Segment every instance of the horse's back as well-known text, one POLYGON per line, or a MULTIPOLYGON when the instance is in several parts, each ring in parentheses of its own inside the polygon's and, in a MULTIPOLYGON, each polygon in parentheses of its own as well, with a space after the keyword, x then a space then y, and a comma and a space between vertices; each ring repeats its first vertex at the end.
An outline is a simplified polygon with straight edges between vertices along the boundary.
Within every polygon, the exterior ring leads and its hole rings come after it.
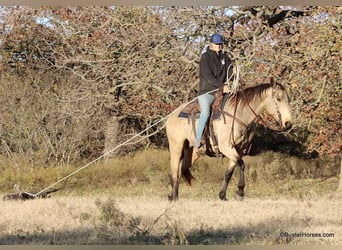
POLYGON ((166 121, 166 131, 169 142, 169 144, 173 141, 177 141, 177 143, 183 143, 190 135, 191 137, 191 122, 189 122, 189 119, 180 117, 178 116, 187 104, 182 104, 173 111, 166 121))
POLYGON ((179 118, 179 115, 184 108, 185 108, 186 104, 181 104, 183 105, 178 106, 169 116, 166 121, 166 129, 170 129, 170 128, 178 123, 179 123, 179 121, 183 118, 179 118))

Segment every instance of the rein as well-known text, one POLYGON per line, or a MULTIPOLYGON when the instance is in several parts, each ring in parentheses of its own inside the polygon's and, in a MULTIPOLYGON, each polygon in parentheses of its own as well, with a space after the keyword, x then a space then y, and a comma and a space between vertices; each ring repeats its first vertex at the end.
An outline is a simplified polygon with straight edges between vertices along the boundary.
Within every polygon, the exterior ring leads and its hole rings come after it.
MULTIPOLYGON (((245 94, 244 91, 242 91, 243 97, 249 108, 256 117, 257 118, 266 126, 266 123, 265 122, 260 115, 256 113, 254 109, 250 106, 250 104, 247 99, 245 94)), ((272 95, 273 97, 273 92, 272 95)))
MULTIPOLYGON (((234 135, 234 128, 236 117, 236 113, 238 104, 237 99, 237 95, 235 95, 235 100, 234 115, 234 120, 233 118, 231 133, 230 132, 233 143, 234 147, 236 146, 234 135)), ((245 124, 244 125, 247 129, 247 125, 245 124)))
MULTIPOLYGON (((258 119, 259 119, 264 126, 267 127, 267 125, 263 118, 260 115, 256 114, 256 113, 252 107, 251 107, 249 102, 248 102, 244 92, 242 91, 244 99, 247 104, 249 108, 253 113, 256 117, 258 119)), ((281 123, 281 114, 278 106, 276 100, 275 102, 275 98, 274 91, 272 91, 272 100, 277 112, 279 120, 280 125, 281 123)))
MULTIPOLYGON (((236 113, 238 104, 237 99, 237 94, 235 97, 235 104, 234 111, 233 115, 224 110, 222 110, 222 113, 229 116, 233 118, 232 126, 231 131, 231 137, 234 146, 237 146, 236 142, 235 144, 234 133, 234 129, 235 121, 236 121, 245 127, 248 128, 248 126, 245 122, 240 119, 236 117, 236 113)), ((255 111, 251 106, 249 101, 247 99, 244 91, 242 91, 242 95, 244 99, 244 100, 249 108, 255 116, 258 120, 259 119, 264 126, 267 127, 267 125, 263 118, 262 118, 259 113, 258 115, 255 111)), ((275 99, 274 91, 272 91, 272 100, 276 109, 278 116, 280 124, 281 122, 281 114, 279 108, 275 99)))

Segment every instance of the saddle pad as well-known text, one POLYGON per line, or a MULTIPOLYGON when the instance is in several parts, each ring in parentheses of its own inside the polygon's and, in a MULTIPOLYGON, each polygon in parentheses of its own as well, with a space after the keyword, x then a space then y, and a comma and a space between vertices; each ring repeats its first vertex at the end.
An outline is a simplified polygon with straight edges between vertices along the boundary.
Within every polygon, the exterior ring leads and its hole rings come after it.
MULTIPOLYGON (((195 119, 199 119, 200 111, 200 107, 198 101, 198 99, 197 99, 185 106, 183 110, 179 113, 178 117, 181 118, 185 118, 190 119, 192 114, 194 114, 195 119)), ((213 108, 212 113, 213 111, 212 119, 215 120, 221 119, 222 111, 225 104, 228 99, 228 95, 224 95, 223 100, 219 100, 222 102, 218 105, 215 105, 215 100, 214 102, 212 106, 212 107, 215 106, 216 108, 214 108, 213 108), (221 107, 219 108, 217 108, 217 107, 221 107)))
MULTIPOLYGON (((190 112, 181 111, 178 116, 179 118, 183 118, 190 119, 191 117, 191 112, 189 113, 190 112)), ((220 111, 218 111, 214 113, 212 117, 214 119, 212 120, 217 120, 221 119, 222 112, 220 111)), ((199 112, 195 114, 195 119, 199 119, 200 114, 199 112)))
POLYGON ((198 99, 196 99, 184 107, 182 111, 179 113, 178 117, 183 118, 190 118, 192 113, 195 114, 196 119, 200 118, 199 117, 200 109, 198 101, 198 99))

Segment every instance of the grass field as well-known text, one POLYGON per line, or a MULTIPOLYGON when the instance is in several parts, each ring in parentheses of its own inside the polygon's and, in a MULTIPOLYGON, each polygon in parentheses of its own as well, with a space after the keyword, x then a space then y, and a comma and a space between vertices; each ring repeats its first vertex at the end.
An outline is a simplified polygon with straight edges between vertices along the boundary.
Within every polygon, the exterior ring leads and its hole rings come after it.
MULTIPOLYGON (((232 193, 236 189, 237 175, 233 177, 228 193, 229 201, 220 201, 217 196, 225 167, 226 159, 214 159, 204 158, 199 160, 194 167, 193 174, 198 181, 191 189, 183 181, 180 186, 180 201, 171 204, 167 199, 167 194, 170 190, 168 179, 168 152, 156 150, 141 153, 121 159, 100 162, 72 177, 61 185, 62 189, 48 199, 40 199, 28 201, 0 201, 0 244, 71 244, 128 244, 132 245, 151 244, 163 245, 196 244, 271 245, 300 245, 304 244, 325 245, 342 245, 342 194, 336 191, 338 183, 338 171, 328 172, 328 168, 337 168, 332 163, 312 162, 300 159, 296 160, 276 154, 266 153, 262 156, 246 157, 246 197, 243 202, 234 200, 232 193), (316 173, 313 169, 320 169, 320 174, 316 173)), ((75 169, 71 167, 48 172, 44 169, 32 169, 26 174, 22 169, 19 177, 8 170, 1 174, 7 178, 1 180, 3 194, 10 191, 9 186, 18 182, 25 187, 44 187, 75 169)))
POLYGON ((173 245, 182 244, 293 244, 316 244, 331 245, 342 244, 342 219, 341 200, 326 197, 314 200, 249 198, 242 202, 233 200, 228 202, 224 202, 217 199, 182 199, 176 203, 171 203, 159 197, 135 197, 117 198, 98 195, 94 196, 72 196, 56 197, 46 200, 35 200, 27 202, 1 202, 0 239, 0 244, 169 244, 173 245))

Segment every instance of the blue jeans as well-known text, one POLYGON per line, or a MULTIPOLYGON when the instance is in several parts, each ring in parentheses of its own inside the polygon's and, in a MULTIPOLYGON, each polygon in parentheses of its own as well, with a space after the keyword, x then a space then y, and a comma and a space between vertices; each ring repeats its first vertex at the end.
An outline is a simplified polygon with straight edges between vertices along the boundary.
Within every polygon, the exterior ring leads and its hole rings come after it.
POLYGON ((196 136, 196 147, 199 147, 202 135, 206 126, 206 124, 210 115, 211 104, 213 103, 214 99, 214 95, 206 93, 207 94, 205 94, 198 96, 198 99, 201 111, 199 119, 197 131, 196 136))

